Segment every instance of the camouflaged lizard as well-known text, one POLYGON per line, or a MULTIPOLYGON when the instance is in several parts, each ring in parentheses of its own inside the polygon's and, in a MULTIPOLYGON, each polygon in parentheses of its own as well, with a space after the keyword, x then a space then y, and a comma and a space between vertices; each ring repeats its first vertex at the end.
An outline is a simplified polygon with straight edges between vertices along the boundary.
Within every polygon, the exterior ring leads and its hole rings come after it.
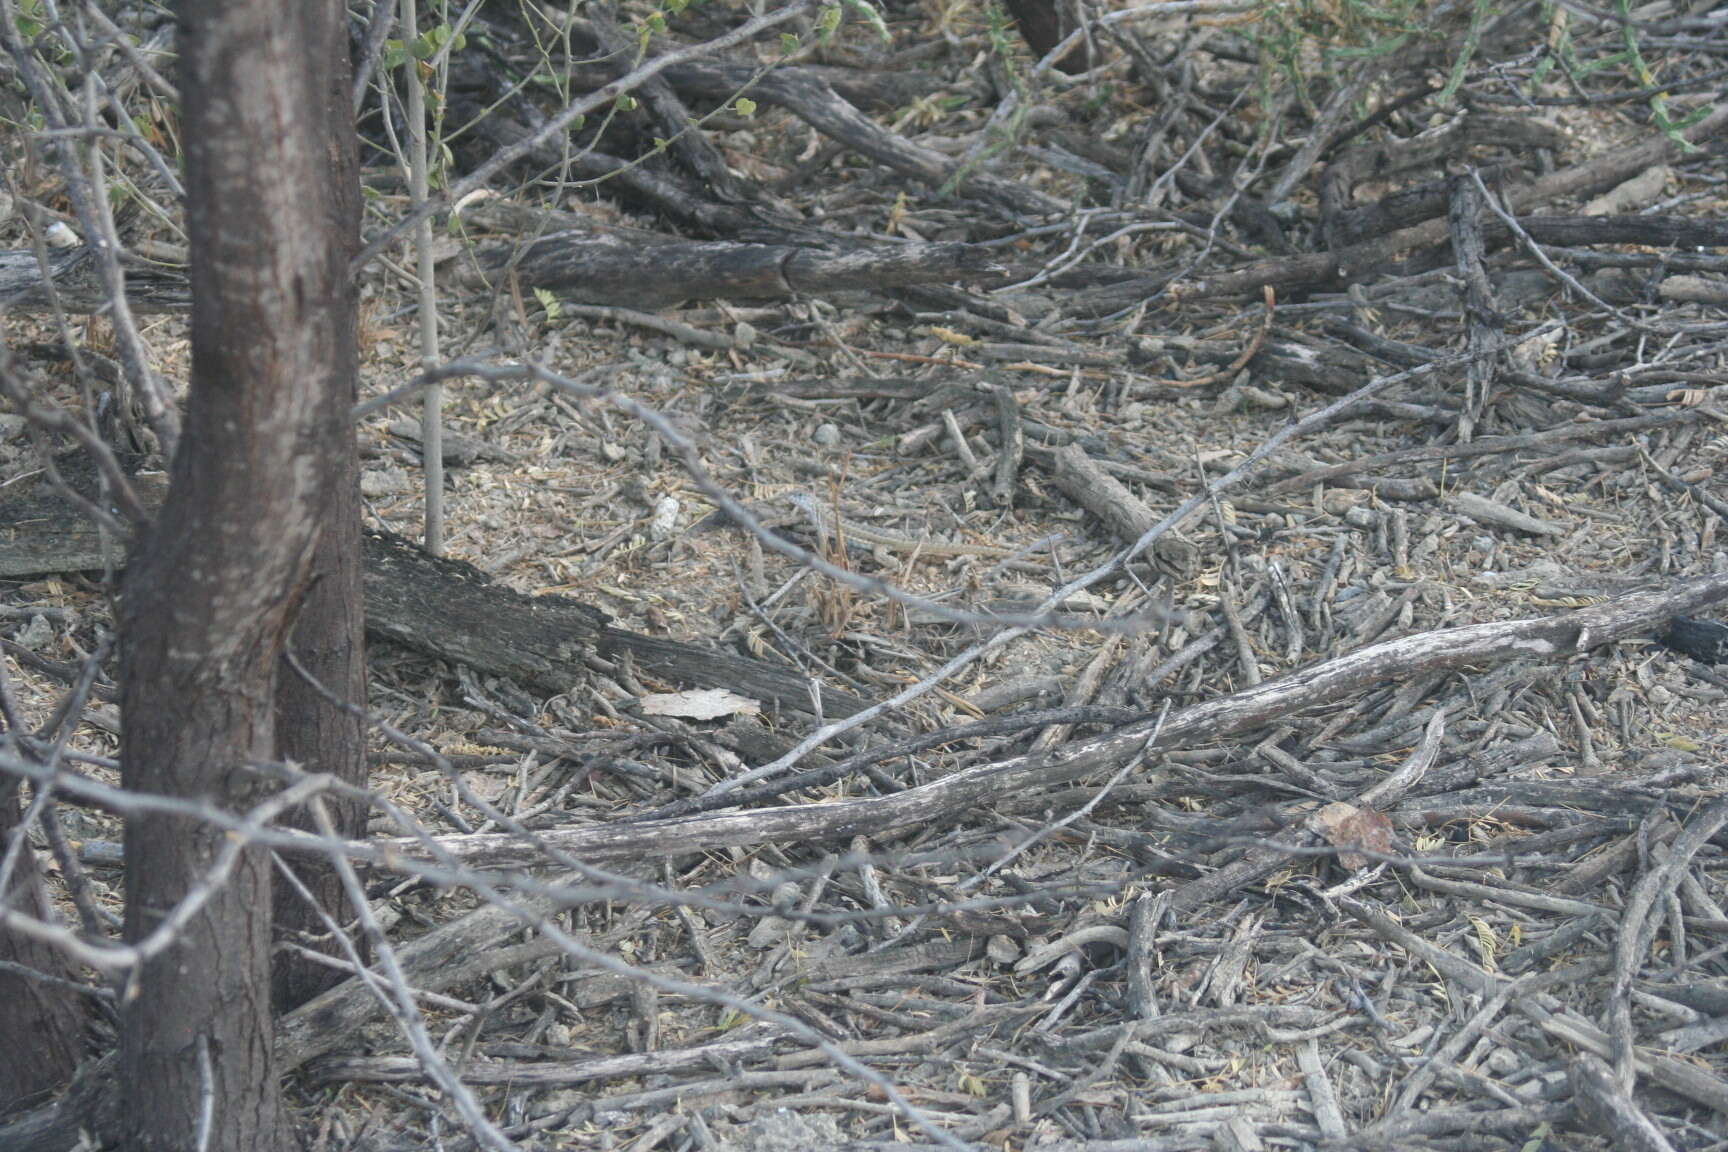
POLYGON ((974 556, 1004 559, 1022 555, 1025 550, 1018 551, 989 546, 952 542, 938 539, 905 537, 883 532, 849 520, 837 520, 816 497, 809 493, 795 491, 786 498, 811 519, 819 535, 832 539, 842 539, 895 551, 917 552, 923 555, 941 557, 974 556))

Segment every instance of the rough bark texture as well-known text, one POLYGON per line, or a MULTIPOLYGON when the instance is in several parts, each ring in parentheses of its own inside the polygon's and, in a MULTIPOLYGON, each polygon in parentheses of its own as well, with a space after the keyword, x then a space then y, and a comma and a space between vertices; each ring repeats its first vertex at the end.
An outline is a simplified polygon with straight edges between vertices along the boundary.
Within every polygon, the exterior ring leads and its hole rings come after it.
MULTIPOLYGON (((809 712, 813 707, 810 677, 794 667, 733 652, 611 627, 602 611, 562 595, 527 596, 496 583, 467 562, 429 556, 411 542, 382 533, 366 533, 361 541, 366 627, 370 633, 473 668, 559 693, 584 676, 584 661, 595 655, 607 660, 630 659, 637 670, 677 687, 727 687, 786 711, 809 712)), ((100 530, 71 502, 40 482, 0 492, 0 553, 0 578, 101 568, 105 560, 100 530)), ((821 696, 822 711, 830 718, 850 716, 867 707, 864 699, 830 687, 821 696)), ((156 508, 162 497, 155 477, 134 476, 133 482, 143 507, 156 508)), ((83 491, 72 460, 62 458, 61 469, 83 491)))
MULTIPOLYGON (((347 428, 345 358, 332 353, 349 329, 340 318, 347 296, 341 246, 328 243, 329 205, 309 190, 328 180, 323 104, 331 53, 321 51, 305 6, 262 0, 182 0, 180 70, 193 293, 191 392, 168 501, 128 571, 123 607, 123 783, 131 791, 200 798, 244 810, 265 792, 247 764, 276 757, 273 699, 280 654, 302 595, 347 428)), ((134 970, 123 1010, 120 1078, 125 1147, 139 1152, 206 1147, 234 1152, 276 1152, 284 1146, 272 1045, 269 978, 271 877, 268 854, 248 848, 165 946, 134 970)), ((131 817, 126 826, 126 937, 135 943, 152 935, 190 891, 206 886, 230 838, 192 819, 152 814, 131 817)))
MULTIPOLYGON (((337 469, 320 518, 320 534, 310 582, 290 640, 290 650, 315 681, 351 707, 340 707, 290 668, 282 668, 275 696, 278 754, 311 771, 328 773, 359 787, 366 784, 364 705, 366 698, 364 634, 361 582, 359 464, 356 439, 351 428, 339 439, 337 469)), ((313 189, 327 198, 328 240, 344 268, 359 248, 359 179, 349 91, 352 77, 341 5, 321 2, 307 5, 308 51, 327 61, 324 143, 327 177, 313 189)), ((300 881, 320 902, 314 908, 279 874, 274 888, 278 936, 332 955, 341 953, 318 911, 341 924, 345 902, 338 874, 327 862, 302 860, 292 864, 300 881)), ((333 305, 332 373, 345 405, 357 399, 356 299, 352 279, 341 278, 333 305)), ((288 950, 276 953, 272 976, 273 999, 278 1010, 291 1009, 341 980, 343 974, 288 950)), ((360 799, 329 797, 324 801, 339 833, 351 838, 364 838, 367 809, 360 799)), ((310 813, 295 812, 285 822, 312 829, 310 813)))
MULTIPOLYGON (((567 691, 574 677, 573 667, 591 653, 612 661, 628 657, 638 670, 680 685, 727 688, 785 709, 807 712, 811 707, 809 678, 795 669, 722 651, 609 627, 597 608, 560 596, 529 597, 494 583, 468 563, 430 556, 401 538, 368 533, 365 540, 367 612, 373 634, 554 691, 567 691)), ((851 694, 825 689, 821 700, 827 717, 849 716, 865 708, 866 702, 851 694)))
POLYGON ((692 299, 763 299, 858 290, 881 290, 913 284, 940 283, 963 277, 990 277, 1001 272, 990 249, 968 244, 902 244, 841 252, 785 245, 714 242, 665 242, 645 247, 624 237, 565 233, 542 238, 521 252, 492 252, 493 268, 464 270, 459 277, 465 286, 482 287, 496 277, 497 269, 509 261, 524 284, 557 290, 560 296, 578 302, 657 310, 692 299))
MULTIPOLYGON (((1023 38, 1036 56, 1042 58, 1061 43, 1073 28, 1072 16, 1055 0, 1006 0, 1006 5, 1023 38)), ((1086 71, 1091 65, 1086 44, 1081 44, 1065 53, 1054 65, 1063 72, 1074 74, 1086 71)))
MULTIPOLYGON (((62 1087, 76 1066, 81 1051, 82 1011, 74 991, 0 968, 0 1037, 8 1038, 0 1047, 0 1115, 39 1102, 39 1098, 62 1087)), ((56 978, 67 979, 71 973, 61 954, 50 944, 0 928, 0 960, 56 978)), ((2 897, 4 905, 40 919, 50 910, 31 847, 24 844, 2 897)), ((0 776, 0 851, 8 844, 21 819, 17 779, 0 776)))

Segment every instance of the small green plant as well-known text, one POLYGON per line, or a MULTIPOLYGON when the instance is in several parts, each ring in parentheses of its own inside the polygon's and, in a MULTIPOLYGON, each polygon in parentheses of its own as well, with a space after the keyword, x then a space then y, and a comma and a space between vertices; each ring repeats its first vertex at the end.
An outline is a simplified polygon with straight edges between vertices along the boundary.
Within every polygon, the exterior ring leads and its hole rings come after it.
POLYGON ((19 35, 26 44, 32 43, 42 30, 45 24, 43 9, 43 0, 18 0, 16 12, 16 22, 19 35))
POLYGON ((1397 53, 1429 32, 1424 0, 1265 0, 1247 26, 1247 36, 1255 46, 1262 62, 1261 99, 1269 111, 1280 84, 1287 84, 1311 116, 1317 112, 1309 87, 1310 75, 1335 76, 1352 65, 1397 53))
POLYGON ((383 55, 384 65, 390 69, 401 68, 410 57, 423 62, 430 60, 448 45, 450 52, 461 52, 467 45, 465 33, 454 32, 448 23, 444 23, 423 32, 409 44, 398 38, 386 40, 383 55))
POLYGON ((843 15, 842 10, 836 5, 824 7, 819 13, 816 24, 819 41, 825 48, 832 42, 833 35, 840 25, 843 15))
POLYGON ((989 21, 987 39, 992 56, 999 61, 1015 94, 1013 109, 1005 123, 994 123, 989 130, 988 143, 957 166, 937 191, 939 196, 949 196, 969 176, 996 155, 1014 147, 1023 138, 1030 111, 1035 102, 1030 97, 1031 89, 1016 46, 1018 42, 1011 28, 1009 17, 1000 4, 993 3, 988 7, 989 21))
POLYGON ((555 322, 560 318, 562 311, 561 301, 550 291, 544 288, 535 288, 532 293, 543 309, 548 322, 555 322))
MULTIPOLYGON (((1642 55, 1637 26, 1629 0, 1616 0, 1616 10, 1621 19, 1620 49, 1588 59, 1581 56, 1571 34, 1568 14, 1551 0, 1543 8, 1551 30, 1547 50, 1533 69, 1529 88, 1533 90, 1557 67, 1581 87, 1587 77, 1608 70, 1618 70, 1646 89, 1656 88, 1660 81, 1642 55)), ((1657 91, 1649 97, 1649 106, 1656 127, 1685 152, 1697 151, 1696 147, 1682 135, 1684 129, 1696 123, 1709 113, 1711 106, 1706 103, 1677 119, 1672 116, 1664 93, 1657 91)))
POLYGON ((892 44, 892 37, 880 12, 869 0, 843 0, 844 5, 873 29, 884 44, 892 44))
POLYGON ((1479 43, 1481 32, 1490 17, 1498 13, 1498 9, 1491 0, 1476 0, 1464 43, 1450 72, 1447 82, 1438 96, 1438 102, 1443 106, 1450 105, 1466 75, 1469 63, 1473 56, 1479 43))
POLYGON ((830 43, 834 34, 840 27, 848 11, 873 29, 884 44, 892 43, 892 36, 881 13, 870 0, 840 0, 823 7, 818 14, 816 25, 820 42, 825 46, 830 43))
MULTIPOLYGON (((1622 18, 1622 43, 1630 74, 1642 88, 1655 88, 1658 82, 1654 73, 1644 59, 1640 50, 1636 24, 1633 19, 1629 0, 1617 0, 1617 12, 1622 18)), ((1677 121, 1670 116, 1665 94, 1657 91, 1649 98, 1649 105, 1656 127, 1685 152, 1693 152, 1699 149, 1681 134, 1683 129, 1703 119, 1710 111, 1709 104, 1703 104, 1677 121)))

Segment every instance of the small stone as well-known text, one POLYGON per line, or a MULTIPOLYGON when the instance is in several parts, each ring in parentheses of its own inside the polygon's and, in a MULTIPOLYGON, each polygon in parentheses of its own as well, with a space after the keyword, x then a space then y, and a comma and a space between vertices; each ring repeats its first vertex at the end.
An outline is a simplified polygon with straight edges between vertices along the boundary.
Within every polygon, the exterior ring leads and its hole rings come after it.
POLYGON ((841 434, 838 426, 830 422, 821 425, 816 429, 812 439, 819 446, 826 448, 833 448, 839 445, 841 441, 841 434))
POLYGON ((1522 1059, 1517 1055, 1503 1048, 1495 1047, 1488 1054, 1484 1062, 1486 1067, 1500 1076, 1504 1076, 1518 1069, 1523 1063, 1522 1059))
POLYGON ((31 651, 41 651, 52 643, 54 637, 53 628, 43 615, 34 615, 28 624, 17 633, 15 641, 19 646, 31 651))
POLYGON ((412 488, 412 484, 405 470, 399 467, 365 471, 361 478, 361 489, 363 496, 376 497, 406 492, 412 488))
POLYGON ((677 530, 677 521, 681 506, 677 499, 668 495, 660 498, 656 503, 649 529, 651 538, 655 540, 665 540, 677 530))

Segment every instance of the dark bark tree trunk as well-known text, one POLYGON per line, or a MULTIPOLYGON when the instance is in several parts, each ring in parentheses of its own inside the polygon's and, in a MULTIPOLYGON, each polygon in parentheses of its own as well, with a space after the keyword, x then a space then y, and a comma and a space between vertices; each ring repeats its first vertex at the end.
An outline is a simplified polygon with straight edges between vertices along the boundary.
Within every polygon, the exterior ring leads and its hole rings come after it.
MULTIPOLYGON (((276 732, 279 755, 311 771, 328 773, 356 786, 366 785, 364 627, 361 580, 359 464, 355 434, 349 427, 339 442, 339 464, 320 519, 321 529, 309 586, 290 639, 290 649, 307 673, 349 708, 333 702, 290 668, 280 669, 276 698, 276 732)), ((317 187, 327 198, 327 242, 345 268, 359 248, 360 185, 350 92, 352 71, 342 3, 321 2, 307 4, 308 51, 329 61, 324 107, 327 178, 317 187)), ((328 935, 324 917, 342 924, 345 900, 337 873, 327 862, 299 860, 293 866, 297 876, 319 902, 315 909, 279 874, 274 888, 278 937, 336 956, 341 949, 328 935)), ((289 950, 277 953, 272 974, 273 999, 278 1012, 297 1006, 341 980, 345 974, 289 950)), ((354 284, 343 276, 334 302, 336 334, 331 354, 343 405, 357 399, 358 354, 354 284)), ((367 812, 363 801, 330 796, 325 801, 338 834, 351 840, 364 838, 367 812)), ((296 812, 285 822, 311 829, 309 813, 296 812)))
MULTIPOLYGON (((1075 27, 1072 13, 1056 0, 1006 0, 1006 6, 1016 22, 1023 38, 1036 56, 1042 58, 1057 46, 1075 27)), ((1065 73, 1076 74, 1085 71, 1092 66, 1087 45, 1083 43, 1071 49, 1055 62, 1056 67, 1065 73)))
MULTIPOLYGON (((128 570, 122 607, 123 782, 126 788, 244 812, 272 790, 250 766, 276 757, 274 701, 281 653, 303 594, 349 431, 352 353, 336 351, 352 334, 343 244, 329 242, 330 201, 313 190, 329 181, 325 101, 333 55, 321 47, 311 6, 266 0, 182 0, 180 73, 193 302, 191 391, 167 502, 128 570)), ((232 849, 230 835, 188 815, 129 816, 126 829, 126 938, 154 948, 132 974, 123 1007, 120 1079, 125 1148, 142 1152, 208 1147, 233 1152, 277 1152, 285 1146, 272 1048, 270 993, 271 868, 267 852, 242 847, 225 873, 216 867, 232 849), (188 893, 208 898, 183 912, 188 893)))
MULTIPOLYGON (((0 1046, 0 1115, 38 1102, 67 1083, 82 1051, 83 1011, 74 991, 6 969, 0 969, 0 1037, 7 1038, 0 1046)), ((0 927, 0 960, 53 978, 66 979, 72 974, 61 953, 50 944, 0 927)), ((0 900, 0 904, 40 920, 50 910, 32 848, 24 843, 0 900)), ((0 855, 4 852, 13 834, 23 835, 17 779, 0 775, 0 855)))

